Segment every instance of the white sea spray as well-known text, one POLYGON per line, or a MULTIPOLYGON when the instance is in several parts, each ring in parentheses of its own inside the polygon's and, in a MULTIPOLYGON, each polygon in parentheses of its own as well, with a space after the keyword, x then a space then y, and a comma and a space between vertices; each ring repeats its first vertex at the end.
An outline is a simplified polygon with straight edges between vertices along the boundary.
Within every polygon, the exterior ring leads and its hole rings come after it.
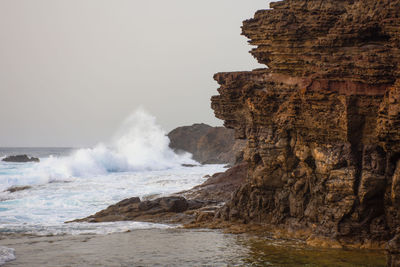
POLYGON ((139 109, 125 120, 121 128, 108 144, 100 143, 93 148, 79 149, 73 152, 70 156, 62 157, 50 157, 42 159, 40 163, 32 163, 22 166, 19 164, 7 164, 11 168, 15 167, 18 170, 11 172, 6 176, 0 176, 0 192, 14 185, 33 185, 64 181, 68 182, 80 177, 92 177, 98 175, 104 175, 115 172, 130 172, 143 171, 162 170, 179 167, 183 164, 196 164, 189 153, 177 155, 169 146, 169 140, 165 132, 160 126, 156 124, 156 118, 146 113, 143 109, 139 109))
POLYGON ((15 253, 13 248, 9 248, 4 246, 0 246, 0 265, 4 265, 5 263, 16 259, 15 254, 13 253, 15 253))
POLYGON ((130 223, 118 222, 111 224, 65 224, 63 222, 85 217, 105 208, 125 198, 136 196, 142 198, 154 198, 189 189, 205 181, 205 175, 223 171, 223 165, 200 165, 191 159, 190 154, 177 155, 169 147, 169 140, 165 133, 155 122, 155 118, 140 110, 129 117, 123 124, 121 128, 107 144, 99 144, 93 148, 79 149, 66 156, 41 158, 41 163, 8 163, 0 162, 0 232, 25 233, 41 235, 78 234, 92 233, 97 234, 104 234, 144 228, 162 228, 166 225, 142 223, 130 223), (24 190, 13 192, 3 191, 10 187, 30 185, 24 190), (183 167, 184 163, 197 165, 194 167, 183 167))

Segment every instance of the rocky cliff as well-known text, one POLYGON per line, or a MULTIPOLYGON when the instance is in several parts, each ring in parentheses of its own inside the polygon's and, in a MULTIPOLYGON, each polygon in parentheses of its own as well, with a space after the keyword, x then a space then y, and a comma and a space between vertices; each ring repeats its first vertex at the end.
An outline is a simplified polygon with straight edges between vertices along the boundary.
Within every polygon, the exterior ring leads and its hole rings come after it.
POLYGON ((249 165, 247 182, 236 192, 231 200, 218 215, 225 220, 246 222, 259 222, 295 230, 310 231, 309 242, 316 243, 318 239, 326 238, 342 244, 357 244, 362 247, 369 247, 389 242, 387 247, 390 253, 388 264, 392 266, 400 265, 400 140, 400 0, 287 0, 271 3, 271 9, 258 11, 253 18, 244 22, 242 29, 244 34, 255 47, 250 53, 260 62, 269 68, 245 72, 218 73, 213 77, 220 85, 218 96, 212 97, 212 107, 217 117, 223 120, 226 127, 235 129, 236 139, 247 139, 244 157, 249 165))
POLYGON ((198 124, 194 124, 190 126, 185 126, 179 127, 171 131, 168 135, 170 142, 170 147, 178 153, 183 152, 188 152, 193 155, 193 159, 203 164, 225 164, 227 163, 232 165, 241 160, 242 156, 242 151, 246 143, 241 140, 235 140, 233 130, 222 127, 213 127, 203 123, 198 124))

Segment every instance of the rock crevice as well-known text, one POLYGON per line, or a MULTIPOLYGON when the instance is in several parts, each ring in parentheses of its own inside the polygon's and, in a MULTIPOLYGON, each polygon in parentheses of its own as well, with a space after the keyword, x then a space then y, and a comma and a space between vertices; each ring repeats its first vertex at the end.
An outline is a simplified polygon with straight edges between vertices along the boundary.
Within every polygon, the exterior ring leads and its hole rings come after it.
POLYGON ((400 189, 400 84, 399 73, 400 51, 400 1, 394 0, 371 1, 351 0, 332 1, 310 0, 287 0, 271 3, 271 9, 258 11, 253 18, 244 22, 242 29, 244 34, 255 47, 250 53, 261 63, 269 67, 245 72, 218 73, 213 77, 220 85, 219 94, 211 98, 216 117, 224 120, 225 127, 235 129, 235 138, 248 140, 243 156, 249 167, 247 182, 236 191, 231 200, 218 214, 222 219, 245 222, 258 222, 285 226, 289 229, 309 229, 313 234, 339 241, 343 244, 356 243, 363 247, 371 247, 375 244, 384 244, 394 237, 387 249, 392 253, 388 263, 394 266, 399 263, 397 242, 400 223, 399 211, 400 189))

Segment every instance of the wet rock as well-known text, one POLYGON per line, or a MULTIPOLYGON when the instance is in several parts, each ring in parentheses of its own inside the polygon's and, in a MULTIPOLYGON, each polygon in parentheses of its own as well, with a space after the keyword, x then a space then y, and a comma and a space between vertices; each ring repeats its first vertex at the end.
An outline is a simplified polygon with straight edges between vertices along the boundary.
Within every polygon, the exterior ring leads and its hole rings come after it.
POLYGON ((19 191, 27 190, 28 189, 33 188, 30 186, 13 186, 5 190, 6 191, 12 193, 19 191))
MULTIPOLYGON (((169 197, 163 197, 152 200, 140 201, 139 197, 134 197, 123 200, 95 214, 83 219, 74 220, 79 222, 83 221, 94 222, 120 221, 127 220, 161 221, 166 213, 181 213, 187 210, 191 206, 184 197, 176 196, 171 196, 169 197)), ((193 207, 192 203, 191 207, 193 207)))
POLYGON ((140 201, 141 201, 139 197, 130 197, 132 198, 125 199, 115 204, 116 207, 122 207, 127 206, 133 204, 140 203, 140 201))
POLYGON ((186 167, 195 167, 199 165, 191 164, 181 164, 181 166, 186 167))
POLYGON ((38 159, 40 158, 30 157, 26 155, 17 155, 13 156, 10 156, 6 157, 1 161, 8 162, 15 162, 19 163, 30 162, 37 162, 41 161, 38 159))

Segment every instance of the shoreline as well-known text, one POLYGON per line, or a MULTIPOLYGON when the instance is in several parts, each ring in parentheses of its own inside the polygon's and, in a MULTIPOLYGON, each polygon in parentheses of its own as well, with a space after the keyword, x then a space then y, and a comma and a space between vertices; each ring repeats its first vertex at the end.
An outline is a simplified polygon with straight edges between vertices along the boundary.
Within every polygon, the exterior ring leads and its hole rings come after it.
POLYGON ((103 235, 82 235, 40 236, 15 235, 1 236, 0 245, 14 248, 16 260, 8 262, 4 266, 33 266, 105 266, 175 266, 184 265, 197 266, 201 265, 224 266, 241 266, 269 264, 273 266, 297 266, 307 264, 311 266, 337 266, 340 262, 341 266, 385 266, 385 259, 379 251, 350 249, 334 249, 312 248, 300 240, 294 239, 276 239, 267 235, 254 234, 235 234, 225 233, 221 230, 171 228, 173 229, 157 229, 135 230, 128 232, 103 235))
POLYGON ((383 251, 388 240, 381 240, 349 238, 329 236, 316 232, 312 225, 300 224, 293 225, 289 224, 277 225, 273 224, 253 222, 251 221, 246 223, 240 220, 226 220, 221 217, 221 211, 229 201, 231 194, 235 192, 244 181, 247 170, 247 164, 243 163, 231 167, 224 172, 216 173, 208 178, 204 183, 185 191, 172 194, 166 197, 150 200, 141 201, 135 197, 125 199, 107 208, 85 218, 73 220, 76 222, 87 222, 95 224, 101 222, 130 221, 139 222, 158 223, 168 225, 180 225, 185 229, 217 229, 230 234, 257 234, 266 235, 272 238, 281 239, 293 239, 300 240, 310 247, 319 248, 350 249, 359 249, 383 251), (176 210, 177 206, 170 203, 181 203, 182 200, 187 203, 187 208, 183 210, 176 210), (163 200, 167 200, 167 205, 159 205, 163 200))

